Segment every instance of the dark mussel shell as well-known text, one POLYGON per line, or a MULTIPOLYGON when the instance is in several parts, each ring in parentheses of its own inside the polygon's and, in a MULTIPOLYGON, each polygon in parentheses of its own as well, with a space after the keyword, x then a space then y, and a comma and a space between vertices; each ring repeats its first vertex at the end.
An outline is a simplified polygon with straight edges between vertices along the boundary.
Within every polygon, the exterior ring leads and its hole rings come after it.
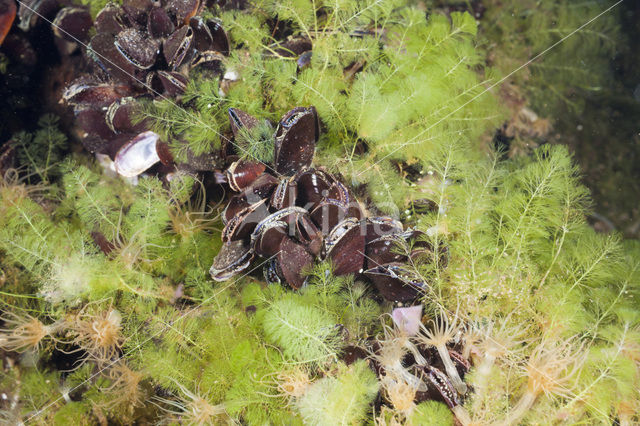
POLYGON ((294 289, 299 289, 304 285, 305 279, 303 272, 313 264, 313 257, 302 245, 297 243, 292 238, 284 238, 281 243, 279 252, 276 254, 278 275, 294 289))
POLYGON ((453 385, 446 374, 437 368, 430 365, 420 366, 423 372, 423 376, 426 380, 427 385, 430 396, 435 399, 440 400, 447 404, 451 409, 461 404, 458 394, 453 385))
POLYGON ((123 97, 114 101, 108 108, 106 114, 106 122, 110 129, 115 133, 138 133, 143 131, 146 126, 144 122, 134 124, 133 119, 134 115, 140 106, 133 97, 123 97))
POLYGON ((175 26, 164 8, 156 7, 149 12, 149 17, 147 25, 147 31, 150 36, 157 39, 166 37, 175 31, 175 26))
POLYGON ((455 365, 457 371, 461 378, 464 379, 464 375, 471 369, 471 365, 469 361, 460 353, 454 350, 450 349, 449 348, 448 352, 451 359, 455 365))
POLYGON ((183 26, 170 35, 163 43, 163 51, 167 64, 174 70, 183 64, 188 54, 192 52, 191 47, 193 39, 193 30, 188 26, 183 26))
POLYGON ((347 218, 334 227, 325 242, 326 257, 330 260, 333 266, 333 273, 338 276, 353 273, 361 272, 364 261, 364 250, 365 238, 361 229, 359 220, 352 218, 347 218))
POLYGON ((404 232, 402 223, 390 217, 382 216, 380 217, 369 217, 364 220, 366 243, 367 244, 374 240, 383 236, 404 232))
POLYGON ((161 163, 165 166, 172 166, 174 162, 173 156, 167 143, 160 141, 158 141, 156 145, 156 151, 161 163))
POLYGON ((79 135, 82 140, 88 137, 97 137, 103 140, 108 140, 116 136, 108 126, 105 120, 105 113, 103 109, 94 107, 87 105, 82 105, 74 109, 75 118, 77 127, 82 133, 79 135))
POLYGON ((277 260, 274 256, 274 258, 268 259, 263 269, 263 273, 265 280, 269 285, 274 284, 281 284, 281 279, 278 273, 278 269, 277 260))
POLYGON ((306 52, 312 50, 312 45, 311 40, 305 37, 297 37, 295 38, 291 38, 283 42, 277 43, 270 46, 270 51, 274 55, 284 57, 292 58, 297 57, 306 52))
POLYGON ((261 231, 252 243, 252 247, 257 255, 265 257, 270 257, 276 255, 280 249, 280 245, 285 238, 289 238, 288 233, 288 224, 282 221, 273 221, 262 227, 261 231))
POLYGON ((266 200, 261 200, 243 209, 230 219, 225 226, 222 233, 222 238, 225 242, 234 240, 247 239, 252 233, 258 224, 268 216, 268 210, 266 206, 266 200))
POLYGON ((19 21, 18 27, 26 32, 37 25, 38 20, 42 17, 52 16, 60 6, 59 1, 57 0, 22 0, 19 2, 19 8, 17 14, 19 21))
POLYGON ((262 228, 268 225, 273 222, 277 221, 281 221, 286 223, 289 227, 294 225, 297 220, 298 216, 307 214, 307 210, 297 207, 289 207, 275 212, 264 218, 256 227, 252 235, 252 241, 254 241, 262 231, 262 228))
POLYGON ((244 128, 250 129, 256 126, 259 122, 256 118, 249 114, 239 109, 235 108, 229 108, 228 111, 229 119, 234 138, 238 138, 241 129, 244 128))
POLYGON ((129 84, 134 84, 137 82, 136 71, 136 67, 121 54, 115 45, 115 38, 112 34, 100 33, 91 39, 88 52, 89 56, 95 61, 98 66, 112 78, 117 81, 129 84))
POLYGON ((415 299, 419 296, 420 292, 426 289, 427 285, 422 278, 409 269, 402 263, 391 263, 389 264, 381 265, 368 269, 364 273, 374 284, 382 296, 389 301, 400 302, 404 303, 415 299))
POLYGON ((106 107, 123 97, 129 96, 133 94, 132 88, 128 85, 100 83, 89 78, 80 78, 76 80, 64 90, 62 97, 66 103, 74 106, 83 104, 89 106, 97 108, 106 107))
POLYGON ((224 244, 216 256, 210 269, 210 274, 215 281, 223 281, 228 279, 247 268, 253 259, 253 252, 243 241, 231 241, 224 244))
POLYGON ((222 214, 222 221, 225 226, 233 217, 237 216, 240 212, 259 200, 258 200, 252 202, 247 200, 244 196, 244 194, 239 194, 230 198, 230 199, 222 214))
POLYGON ((408 260, 408 256, 399 252, 400 248, 398 245, 402 241, 398 234, 391 234, 376 239, 370 242, 366 246, 366 260, 367 270, 381 265, 396 262, 405 262, 408 260))
POLYGON ((58 37, 71 42, 84 42, 88 41, 88 35, 90 28, 94 25, 89 11, 85 8, 73 7, 65 7, 58 12, 52 24, 54 34, 58 37))
POLYGON ((188 24, 190 19, 197 14, 200 4, 200 0, 169 0, 167 3, 166 8, 169 14, 175 17, 178 25, 184 24, 188 24))
POLYGON ((8 34, 15 19, 17 11, 17 8, 14 0, 0 0, 0 46, 2 44, 7 34, 8 34))
POLYGON ((169 72, 160 70, 157 73, 158 78, 160 81, 164 90, 163 89, 163 93, 171 97, 175 97, 184 93, 186 89, 188 83, 188 79, 183 75, 177 72, 169 72))
POLYGON ((148 18, 148 14, 153 6, 152 0, 123 0, 122 8, 130 22, 142 26, 146 25, 148 18))
POLYGON ((264 163, 239 160, 230 165, 226 172, 228 184, 233 191, 239 192, 253 183, 258 177, 262 175, 266 168, 264 163))
POLYGON ((278 179, 269 174, 265 173, 257 178, 249 187, 245 188, 244 192, 249 200, 250 197, 256 197, 260 199, 265 198, 269 198, 276 187, 278 183, 278 179))
POLYGON ((199 16, 195 16, 190 18, 189 25, 192 29, 194 35, 194 39, 193 46, 196 50, 201 51, 205 51, 210 49, 212 45, 213 41, 213 37, 208 27, 203 19, 199 16))
POLYGON ((120 7, 113 3, 108 3, 97 15, 94 23, 97 33, 108 35, 115 35, 117 34, 126 28, 122 11, 120 7))
POLYGON ((344 204, 348 204, 352 202, 352 198, 348 190, 345 185, 338 181, 334 179, 334 181, 328 191, 328 198, 330 198, 338 200, 344 204))
POLYGON ((311 64, 312 55, 312 51, 310 50, 301 54, 298 58, 296 62, 298 67, 299 72, 300 71, 310 66, 311 64))
POLYGON ((149 38, 142 32, 136 29, 129 28, 122 31, 116 35, 114 43, 117 49, 123 57, 135 67, 142 70, 146 70, 152 67, 155 63, 159 50, 160 42, 149 38))
POLYGON ((229 202, 222 215, 223 223, 226 224, 231 218, 239 213, 243 209, 263 199, 269 198, 273 190, 277 184, 277 179, 271 175, 267 174, 264 174, 259 177, 248 187, 241 193, 231 197, 229 202))
POLYGON ((212 19, 207 20, 207 25, 212 36, 212 42, 210 50, 219 52, 224 55, 229 55, 230 49, 230 45, 228 37, 221 24, 218 20, 212 19))
POLYGON ((315 147, 319 134, 319 127, 317 114, 314 107, 307 108, 299 107, 291 110, 281 119, 278 125, 275 136, 275 153, 274 157, 275 169, 278 174, 290 176, 301 170, 310 166, 314 155, 315 147))

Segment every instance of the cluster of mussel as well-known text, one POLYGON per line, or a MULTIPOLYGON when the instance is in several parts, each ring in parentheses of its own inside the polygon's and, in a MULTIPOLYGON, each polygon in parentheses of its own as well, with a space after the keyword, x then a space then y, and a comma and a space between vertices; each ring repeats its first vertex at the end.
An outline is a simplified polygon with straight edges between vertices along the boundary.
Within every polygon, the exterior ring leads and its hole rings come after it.
MULTIPOLYGON (((211 19, 205 20, 199 14, 205 5, 199 0, 124 0, 122 5, 109 4, 98 13, 94 22, 79 17, 87 11, 77 8, 64 8, 58 14, 54 24, 62 36, 77 40, 86 25, 95 26, 95 34, 90 40, 86 50, 91 73, 74 80, 63 93, 63 100, 73 107, 80 138, 89 151, 110 156, 114 162, 115 170, 123 176, 134 177, 160 162, 170 171, 175 166, 165 140, 161 142, 157 134, 148 130, 148 122, 137 122, 134 118, 140 107, 140 99, 168 98, 174 99, 185 92, 189 73, 195 69, 215 76, 222 71, 222 61, 229 52, 229 39, 218 21, 211 19)), ((192 155, 181 166, 189 171, 212 170, 220 165, 218 152, 192 155)))
MULTIPOLYGON (((466 388, 461 379, 471 366, 467 360, 450 341, 445 349, 418 342, 422 331, 422 305, 408 306, 427 290, 427 283, 411 264, 421 256, 432 255, 431 247, 420 230, 404 229, 402 223, 389 217, 379 216, 369 217, 346 186, 335 176, 323 169, 310 167, 320 130, 315 108, 297 107, 286 113, 277 124, 274 137, 274 158, 271 164, 239 159, 231 164, 217 179, 227 184, 234 193, 222 214, 224 226, 222 233, 223 245, 213 262, 210 272, 214 280, 223 281, 243 271, 247 271, 256 256, 263 258, 265 279, 269 283, 285 283, 297 290, 305 284, 305 271, 318 259, 330 260, 335 275, 354 274, 360 279, 371 281, 383 298, 401 305, 393 310, 392 316, 401 336, 369 342, 370 352, 374 354, 374 367, 386 387, 401 386, 400 381, 415 390, 415 402, 433 398, 444 402, 455 412, 459 407, 466 388)), ((259 123, 257 119, 239 109, 230 108, 229 115, 232 130, 237 142, 259 123)), ((364 357, 363 351, 354 347, 354 352, 346 357, 364 357)))
MULTIPOLYGON (((333 175, 324 170, 310 167, 320 130, 315 108, 297 107, 285 114, 276 126, 273 164, 265 164, 257 161, 237 160, 229 166, 222 178, 236 194, 230 200, 222 216, 224 226, 222 237, 224 243, 209 272, 215 280, 223 281, 247 269, 256 255, 265 258, 264 275, 268 282, 285 282, 296 289, 304 285, 305 278, 304 271, 317 259, 330 260, 335 275, 358 274, 372 281, 382 296, 390 301, 405 302, 413 300, 427 287, 426 281, 407 262, 429 251, 430 245, 423 241, 421 232, 413 229, 404 230, 400 222, 389 217, 366 217, 365 211, 344 184, 333 175)), ((244 128, 248 130, 259 124, 257 119, 240 110, 231 108, 229 114, 233 136, 238 138, 244 128)))

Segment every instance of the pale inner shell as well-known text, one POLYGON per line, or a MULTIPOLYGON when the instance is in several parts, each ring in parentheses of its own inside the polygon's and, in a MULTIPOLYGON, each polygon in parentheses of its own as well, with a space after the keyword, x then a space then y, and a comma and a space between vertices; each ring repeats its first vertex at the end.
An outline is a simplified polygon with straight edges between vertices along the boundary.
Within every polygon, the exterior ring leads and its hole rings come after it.
POLYGON ((145 171, 155 164, 160 161, 156 149, 156 144, 159 138, 157 134, 151 131, 146 131, 137 136, 121 148, 118 152, 115 159, 115 169, 121 175, 127 177, 133 177, 138 175, 145 171))

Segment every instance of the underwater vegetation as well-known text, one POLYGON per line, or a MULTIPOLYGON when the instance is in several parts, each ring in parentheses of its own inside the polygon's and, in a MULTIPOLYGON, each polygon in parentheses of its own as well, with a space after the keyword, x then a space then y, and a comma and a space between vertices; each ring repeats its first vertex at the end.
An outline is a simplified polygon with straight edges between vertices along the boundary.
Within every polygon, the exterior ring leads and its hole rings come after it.
POLYGON ((47 115, 0 147, 0 421, 9 424, 363 424, 396 425, 635 424, 640 421, 640 245, 616 233, 597 233, 587 220, 594 207, 578 166, 562 141, 547 142, 551 117, 568 104, 580 108, 580 94, 607 80, 607 63, 619 15, 603 13, 612 4, 592 2, 580 8, 573 2, 481 2, 313 1, 193 2, 126 0, 119 4, 92 1, 52 11, 59 32, 65 17, 81 16, 86 44, 67 54, 84 64, 58 92, 69 116, 47 115), (602 16, 519 73, 509 73, 598 14, 602 16), (603 66, 557 72, 581 56, 603 66), (590 33, 602 41, 598 49, 583 41, 590 33), (510 14, 517 7, 531 19, 510 14), (558 98, 540 98, 554 90, 558 98))

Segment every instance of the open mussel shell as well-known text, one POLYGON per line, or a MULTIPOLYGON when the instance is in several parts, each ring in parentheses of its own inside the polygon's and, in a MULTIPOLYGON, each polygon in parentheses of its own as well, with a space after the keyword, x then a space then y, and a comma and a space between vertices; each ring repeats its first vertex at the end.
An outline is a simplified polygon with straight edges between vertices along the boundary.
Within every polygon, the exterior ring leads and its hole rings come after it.
POLYGON ((467 374, 471 368, 471 364, 460 352, 450 349, 449 348, 448 352, 451 359, 454 364, 459 376, 463 379, 465 374, 467 374))
POLYGON ((58 37, 71 42, 87 42, 89 37, 88 35, 90 28, 94 25, 89 11, 85 8, 75 7, 65 7, 58 12, 52 24, 54 34, 58 37))
POLYGON ((305 250, 304 246, 296 242, 291 238, 284 238, 281 243, 279 252, 276 256, 277 262, 277 266, 278 275, 288 283, 292 288, 297 289, 301 288, 305 282, 305 277, 302 273, 306 270, 313 264, 313 257, 309 252, 305 250))
POLYGON ((333 177, 324 171, 315 169, 308 169, 297 174, 294 179, 299 190, 298 195, 296 200, 296 204, 305 208, 310 211, 314 209, 323 199, 329 196, 329 191, 334 181, 333 177))
POLYGON ((359 221, 354 218, 348 218, 335 226, 325 241, 325 246, 326 258, 330 260, 333 267, 333 273, 338 276, 353 273, 361 272, 364 261, 364 248, 365 241, 359 221))
POLYGON ((210 49, 212 45, 213 41, 213 37, 208 26, 206 24, 204 20, 199 16, 195 16, 190 18, 189 25, 192 29, 194 36, 194 42, 193 46, 196 50, 201 51, 205 51, 210 49))
POLYGON ((16 4, 14 0, 0 0, 0 44, 1 46, 6 36, 9 32, 14 21, 16 16, 17 10, 16 4))
POLYGON ((349 217, 349 207, 338 200, 332 199, 325 199, 319 203, 310 213, 311 218, 324 235, 328 235, 339 223, 349 217))
POLYGON ((181 66, 185 61, 185 60, 192 52, 191 46, 193 39, 193 30, 188 26, 182 26, 171 34, 163 43, 163 51, 166 61, 170 68, 174 70, 181 66))
POLYGON ((298 207, 289 207, 275 212, 267 216, 258 223, 251 235, 251 240, 253 244, 264 230, 276 222, 282 222, 286 224, 288 229, 292 229, 298 219, 299 216, 307 214, 305 209, 298 207))
POLYGON ((424 379, 427 384, 427 395, 416 395, 418 400, 431 399, 439 400, 443 402, 452 409, 461 404, 461 402, 457 392, 447 375, 439 369, 430 365, 425 365, 418 367, 422 370, 424 379))
POLYGON ((261 162, 255 162, 239 160, 230 165, 226 172, 228 184, 233 191, 239 192, 254 182, 258 177, 262 175, 266 168, 265 164, 261 162))
POLYGON ((389 301, 400 302, 404 303, 415 299, 419 296, 420 292, 426 289, 427 285, 416 273, 409 269, 402 263, 391 263, 389 264, 381 265, 368 269, 364 273, 374 284, 382 296, 389 301))
POLYGON ((281 119, 278 125, 275 136, 275 144, 274 157, 275 169, 278 174, 289 176, 293 175, 298 171, 310 166, 314 155, 315 147, 319 134, 319 127, 317 113, 314 107, 307 108, 299 107, 291 110, 281 119))
POLYGON ((257 202, 243 209, 230 219, 225 226, 222 233, 222 238, 224 242, 235 240, 247 239, 253 232, 256 227, 264 218, 268 216, 268 210, 266 206, 266 199, 257 202))
POLYGON ((151 131, 147 131, 138 135, 120 149, 117 154, 114 161, 116 171, 121 175, 125 177, 132 177, 137 176, 145 171, 155 164, 160 161, 157 151, 157 145, 159 138, 157 134, 151 131))
POLYGON ((272 194, 270 202, 271 207, 277 210, 279 210, 296 205, 297 191, 297 185, 294 179, 286 178, 282 178, 272 194))
POLYGON ((224 225, 243 209, 263 199, 268 199, 273 191, 278 182, 276 178, 268 174, 262 174, 248 187, 244 189, 242 193, 234 195, 230 200, 222 215, 224 225))
POLYGON ((141 31, 133 28, 129 28, 122 31, 116 35, 114 43, 117 49, 123 57, 135 67, 142 70, 146 70, 150 68, 154 65, 159 52, 160 42, 150 38, 141 31))
POLYGON ((315 256, 317 256, 321 254, 323 243, 323 235, 314 224, 311 220, 308 215, 298 215, 293 232, 295 237, 309 252, 315 256))
POLYGON ((244 271, 250 264, 253 258, 253 251, 242 241, 232 241, 224 244, 216 256, 210 269, 210 274, 215 281, 223 281, 228 279, 240 272, 244 271))

